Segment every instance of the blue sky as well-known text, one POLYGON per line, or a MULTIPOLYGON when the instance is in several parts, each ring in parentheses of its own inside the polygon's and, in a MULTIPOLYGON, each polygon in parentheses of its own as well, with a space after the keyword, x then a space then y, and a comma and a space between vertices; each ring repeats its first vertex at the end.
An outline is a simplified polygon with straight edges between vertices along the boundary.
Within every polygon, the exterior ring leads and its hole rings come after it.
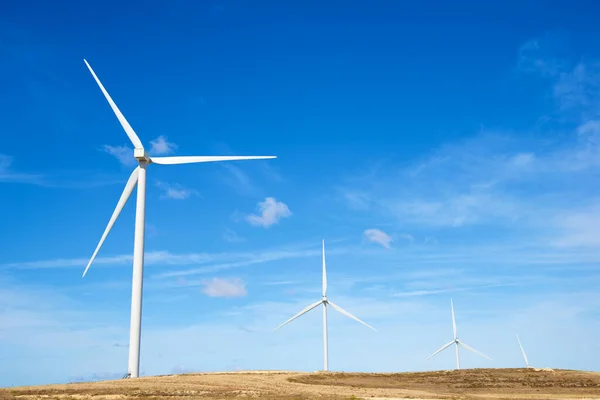
POLYGON ((85 279, 80 276, 106 225, 132 168, 130 143, 82 60, 85 56, 150 152, 155 155, 278 155, 276 160, 148 167, 146 255, 141 356, 141 374, 246 369, 289 369, 310 371, 322 368, 321 317, 315 310, 273 334, 270 330, 320 297, 320 239, 326 240, 330 299, 376 328, 376 333, 336 313, 330 313, 330 369, 350 371, 407 371, 454 368, 454 354, 449 350, 424 364, 424 358, 451 339, 450 298, 454 298, 459 338, 492 358, 493 362, 463 352, 462 367, 516 367, 524 365, 514 333, 519 333, 532 366, 600 370, 598 358, 600 230, 600 36, 594 2, 539 1, 477 2, 348 2, 186 1, 91 5, 73 1, 51 3, 12 1, 0 17, 0 127, 0 206, 0 386, 118 377, 126 373, 135 205, 130 200, 85 279))

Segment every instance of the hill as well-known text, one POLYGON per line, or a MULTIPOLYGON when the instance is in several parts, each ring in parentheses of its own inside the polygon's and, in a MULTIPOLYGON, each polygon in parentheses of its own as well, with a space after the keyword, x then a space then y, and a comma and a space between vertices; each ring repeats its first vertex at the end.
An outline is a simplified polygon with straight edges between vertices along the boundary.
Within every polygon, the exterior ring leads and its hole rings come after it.
POLYGON ((148 377, 135 379, 32 387, 20 387, 0 390, 0 399, 114 399, 141 399, 145 400, 162 399, 208 399, 228 400, 236 398, 255 398, 275 400, 292 399, 296 400, 305 399, 337 400, 356 398, 379 400, 383 398, 396 399, 571 399, 600 400, 600 373, 568 370, 534 369, 466 369, 468 370, 381 374, 371 373, 346 373, 328 372, 306 373, 275 371, 253 371, 222 373, 205 373, 148 377))

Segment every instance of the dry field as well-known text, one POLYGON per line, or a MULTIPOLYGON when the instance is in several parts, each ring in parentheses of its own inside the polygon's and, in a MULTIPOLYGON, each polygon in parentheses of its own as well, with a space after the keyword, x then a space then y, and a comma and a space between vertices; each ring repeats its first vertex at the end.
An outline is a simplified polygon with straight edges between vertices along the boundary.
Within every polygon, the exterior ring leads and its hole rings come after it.
POLYGON ((564 370, 536 369, 474 369, 470 370, 383 374, 355 373, 307 373, 272 371, 185 374, 101 382, 0 389, 0 399, 114 399, 137 399, 142 400, 161 399, 184 400, 192 399, 217 400, 228 400, 244 398, 253 398, 273 400, 305 400, 310 399, 331 400, 370 399, 374 400, 425 399, 577 399, 600 400, 600 373, 564 370))

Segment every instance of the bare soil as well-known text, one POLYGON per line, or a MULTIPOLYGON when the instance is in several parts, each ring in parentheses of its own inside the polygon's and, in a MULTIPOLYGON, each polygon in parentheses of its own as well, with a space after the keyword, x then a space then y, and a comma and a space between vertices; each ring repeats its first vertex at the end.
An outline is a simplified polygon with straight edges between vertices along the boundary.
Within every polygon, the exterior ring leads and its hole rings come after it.
POLYGON ((254 371, 223 373, 206 373, 175 375, 97 382, 0 389, 0 399, 60 399, 129 400, 178 399, 229 400, 243 398, 255 398, 271 400, 306 400, 310 399, 331 400, 369 399, 374 400, 395 400, 408 399, 419 400, 442 399, 509 399, 513 400, 570 399, 600 400, 600 373, 579 371, 542 369, 472 369, 470 370, 380 374, 366 373, 342 373, 328 372, 306 373, 275 371, 254 371))

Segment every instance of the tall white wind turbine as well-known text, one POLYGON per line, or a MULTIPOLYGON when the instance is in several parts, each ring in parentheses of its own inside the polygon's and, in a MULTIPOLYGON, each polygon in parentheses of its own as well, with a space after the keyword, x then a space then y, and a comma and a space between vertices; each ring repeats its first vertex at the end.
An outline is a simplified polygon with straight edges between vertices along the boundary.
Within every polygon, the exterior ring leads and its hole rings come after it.
POLYGON ((518 342, 523 356, 526 364, 527 369, 528 368, 533 368, 529 365, 528 360, 526 354, 522 345, 519 338, 518 334, 516 334, 516 337, 518 342))
POLYGON ((453 327, 453 340, 443 346, 438 350, 425 359, 425 362, 431 358, 452 345, 453 343, 455 346, 457 369, 460 369, 459 349, 459 345, 460 345, 473 352, 487 359, 492 360, 491 358, 483 354, 464 343, 457 338, 457 331, 456 326, 454 309, 452 299, 451 300, 452 319, 453 327))
POLYGON ((147 153, 138 137, 104 87, 87 61, 83 59, 85 63, 126 133, 134 147, 133 155, 139 164, 132 172, 127 182, 115 209, 101 238, 82 276, 84 277, 97 255, 102 245, 137 184, 137 196, 134 243, 131 310, 129 354, 127 377, 139 377, 140 343, 143 281, 144 251, 146 182, 146 170, 149 164, 169 165, 195 163, 240 160, 269 159, 276 158, 276 156, 184 156, 162 157, 150 157, 147 153))
POLYGON ((327 305, 331 306, 333 309, 350 318, 376 331, 377 330, 332 302, 327 297, 327 286, 326 265, 325 258, 324 239, 322 242, 322 299, 310 305, 288 320, 283 323, 272 331, 275 331, 313 309, 322 304, 323 306, 323 330, 324 352, 324 371, 328 371, 328 342, 327 319, 327 305))

